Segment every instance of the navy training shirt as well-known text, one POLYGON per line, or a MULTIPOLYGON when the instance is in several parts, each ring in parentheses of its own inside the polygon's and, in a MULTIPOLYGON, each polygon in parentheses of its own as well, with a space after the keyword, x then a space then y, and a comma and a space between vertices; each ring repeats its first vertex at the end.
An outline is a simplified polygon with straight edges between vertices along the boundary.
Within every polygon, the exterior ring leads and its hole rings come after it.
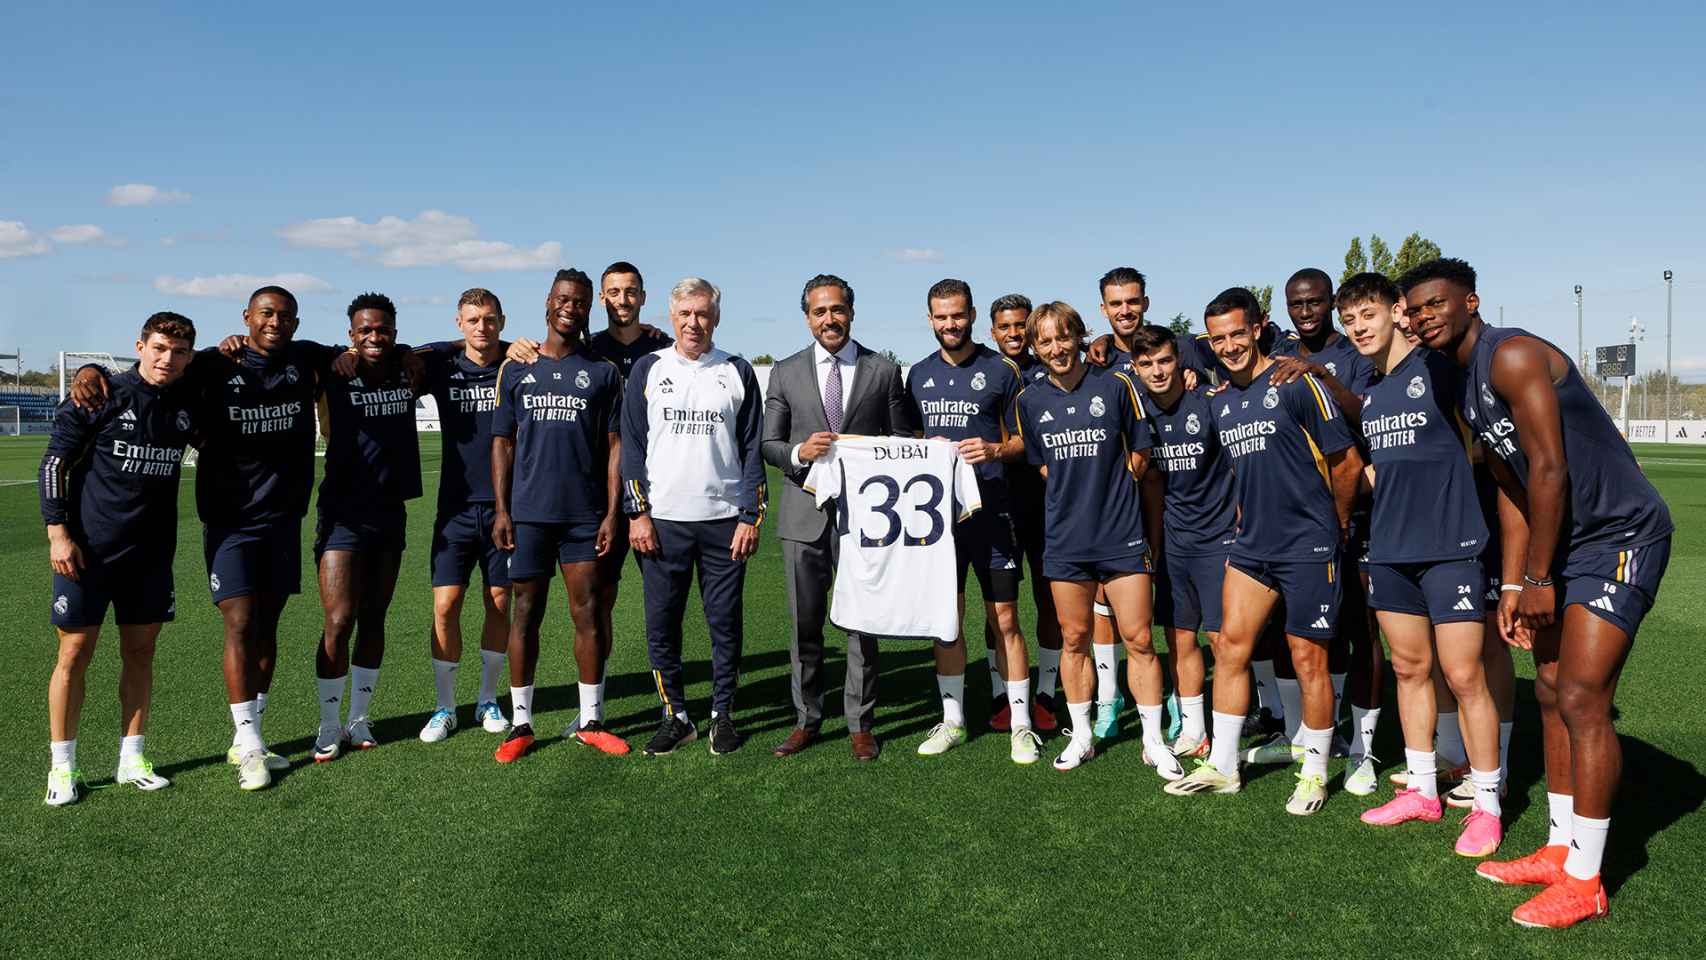
POLYGON ((319 491, 321 509, 358 512, 366 502, 399 503, 422 496, 421 469, 415 409, 415 396, 407 374, 395 359, 387 359, 388 371, 372 385, 365 381, 360 370, 349 380, 329 371, 321 378, 321 391, 327 405, 329 431, 323 477, 319 491))
MULTIPOLYGON (((1533 337, 1564 357, 1568 369, 1563 378, 1554 384, 1560 413, 1562 438, 1570 488, 1554 571, 1562 569, 1563 561, 1576 554, 1616 552, 1662 539, 1674 530, 1668 507, 1641 471, 1630 448, 1566 354, 1541 338, 1533 337)), ((1525 488, 1528 482, 1528 463, 1509 407, 1492 383, 1492 365, 1496 350, 1513 336, 1534 336, 1519 328, 1483 326, 1471 355, 1462 385, 1460 404, 1470 427, 1478 432, 1486 448, 1506 463, 1525 488)))
POLYGON ((67 399, 59 406, 37 481, 44 523, 65 525, 71 538, 94 560, 117 561, 136 554, 169 564, 176 545, 179 482, 184 449, 193 438, 192 395, 175 384, 163 389, 148 382, 135 367, 110 377, 108 400, 99 411, 83 410, 67 399))
POLYGON ((616 365, 624 381, 629 377, 636 361, 641 357, 672 345, 674 339, 662 333, 648 334, 643 331, 631 344, 624 344, 609 332, 608 328, 590 337, 588 345, 589 357, 606 360, 616 365))
POLYGON ((209 526, 232 528, 299 520, 306 514, 314 473, 316 420, 314 404, 318 379, 345 348, 294 340, 272 354, 263 355, 246 346, 237 359, 227 358, 213 347, 198 352, 185 375, 186 385, 200 396, 194 419, 204 438, 197 464, 196 495, 199 517, 209 526))
POLYGON ((418 349, 427 369, 422 390, 434 398, 439 414, 443 463, 438 494, 438 508, 441 513, 456 513, 469 504, 490 504, 495 500, 491 477, 492 417, 497 401, 497 376, 503 360, 486 367, 469 358, 465 352, 441 341, 418 349))
POLYGON ((1219 441, 1208 387, 1201 385, 1195 390, 1184 390, 1170 411, 1147 392, 1140 397, 1154 437, 1151 464, 1165 475, 1164 523, 1164 550, 1180 556, 1226 555, 1236 535, 1236 508, 1231 467, 1219 441))
POLYGON ((1342 334, 1335 334, 1321 350, 1310 353, 1308 358, 1325 367, 1327 371, 1353 394, 1362 395, 1378 373, 1371 359, 1359 353, 1350 339, 1342 334))
POLYGON ((1116 559, 1141 552, 1146 546, 1138 483, 1130 469, 1130 453, 1149 450, 1153 443, 1149 425, 1141 416, 1134 385, 1127 374, 1087 366, 1085 375, 1071 392, 1063 390, 1049 377, 1033 384, 1020 395, 1018 419, 1030 463, 1048 468, 1045 484, 1045 556, 1054 561, 1081 562, 1116 559))
POLYGON ((609 434, 619 433, 623 380, 616 364, 577 352, 556 360, 543 355, 529 365, 505 360, 498 375, 497 404, 491 419, 492 435, 514 438, 515 447, 509 510, 514 521, 536 523, 583 523, 600 521, 608 511, 609 434))
MULTIPOLYGON (((940 437, 955 441, 972 438, 999 443, 1018 432, 1016 401, 1023 388, 1018 366, 989 347, 978 344, 963 364, 952 364, 936 351, 909 367, 905 386, 907 398, 926 438, 940 437)), ((1009 507, 1006 463, 992 460, 974 465, 984 509, 1006 511, 1009 507)))
MULTIPOLYGON (((1014 511, 1027 510, 1041 512, 1043 508, 1044 483, 1040 473, 1026 458, 1005 464, 1009 499, 1014 511)), ((1028 350, 1016 358, 1010 358, 1020 372, 1021 392, 1048 378, 1046 366, 1028 350)), ((1015 425, 1018 417, 1018 407, 1015 401, 1014 411, 1015 425)))
POLYGON ((1488 533, 1468 452, 1471 436, 1461 422, 1456 408, 1461 373, 1445 355, 1417 346, 1386 374, 1375 379, 1363 395, 1361 425, 1375 474, 1368 561, 1383 564, 1425 563, 1476 558, 1487 549, 1488 533))
POLYGON ((1302 562, 1335 560, 1341 532, 1326 458, 1354 444, 1348 424, 1322 385, 1310 374, 1279 387, 1270 384, 1271 366, 1242 388, 1228 380, 1210 395, 1222 447, 1230 455, 1240 519, 1232 555, 1253 560, 1302 562))

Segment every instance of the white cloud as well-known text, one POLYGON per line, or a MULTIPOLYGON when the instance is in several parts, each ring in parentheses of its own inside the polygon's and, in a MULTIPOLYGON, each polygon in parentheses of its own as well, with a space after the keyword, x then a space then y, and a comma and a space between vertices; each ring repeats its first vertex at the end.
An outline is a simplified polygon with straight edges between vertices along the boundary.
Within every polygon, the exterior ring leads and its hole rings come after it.
POLYGON ((107 246, 120 246, 123 242, 109 234, 101 227, 91 224, 64 225, 49 232, 49 236, 57 243, 66 245, 83 244, 97 244, 107 246))
POLYGON ((0 259, 39 255, 51 252, 52 246, 48 240, 30 231, 24 223, 17 221, 0 221, 0 259))
POLYGON ((185 202, 190 199, 190 195, 180 191, 162 189, 156 186, 145 184, 121 184, 112 188, 107 197, 107 204, 113 206, 154 206, 185 202))
POLYGON ((331 284, 317 277, 303 273, 286 273, 274 275, 222 274, 204 277, 182 278, 162 276, 155 280, 153 286, 158 292, 180 296, 234 300, 242 300, 259 287, 269 285, 281 286, 298 295, 333 290, 331 284))
POLYGON ((351 216, 315 219, 285 226, 279 234, 294 246, 335 250, 360 258, 370 258, 387 267, 453 266, 470 271, 527 270, 552 268, 561 264, 562 244, 552 241, 527 249, 504 242, 479 239, 479 229, 470 219, 436 210, 426 210, 410 220, 388 215, 370 223, 351 216))
POLYGON ((942 262, 944 258, 941 252, 933 248, 908 248, 890 249, 883 251, 884 258, 897 262, 910 263, 935 263, 942 262))

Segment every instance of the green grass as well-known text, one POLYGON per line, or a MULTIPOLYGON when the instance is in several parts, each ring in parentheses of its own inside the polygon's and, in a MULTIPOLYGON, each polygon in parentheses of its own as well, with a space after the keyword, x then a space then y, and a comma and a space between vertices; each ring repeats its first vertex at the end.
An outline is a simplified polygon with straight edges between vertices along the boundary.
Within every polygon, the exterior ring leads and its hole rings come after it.
MULTIPOLYGON (((791 726, 780 547, 768 531, 748 579, 746 660, 738 716, 751 741, 735 755, 712 759, 700 745, 672 758, 606 758, 551 740, 514 768, 491 762, 496 740, 470 724, 440 746, 413 739, 431 707, 426 562, 432 491, 411 510, 410 550, 390 622, 389 653, 375 711, 381 748, 319 767, 305 761, 316 722, 311 653, 320 628, 314 583, 288 607, 266 732, 298 764, 269 791, 242 795, 221 756, 231 737, 219 669, 221 628, 206 597, 189 481, 182 490, 177 619, 161 636, 149 751, 175 785, 158 795, 104 787, 116 756, 116 652, 96 654, 79 756, 98 788, 79 806, 53 811, 40 804, 47 759, 43 698, 55 646, 46 620, 48 571, 32 487, 0 485, 0 618, 14 625, 0 649, 0 697, 14 721, 0 748, 0 957, 67 956, 836 956, 1246 956, 1641 957, 1706 955, 1699 918, 1706 824, 1696 813, 1706 792, 1698 685, 1706 573, 1706 448, 1641 448, 1680 526, 1665 588, 1625 673, 1619 702, 1626 771, 1606 874, 1616 889, 1612 919, 1561 933, 1519 930, 1505 916, 1527 893, 1474 881, 1448 824, 1376 831, 1356 821, 1367 802, 1336 791, 1320 816, 1293 819, 1281 811, 1291 778, 1280 768, 1256 770, 1243 795, 1191 800, 1164 796, 1129 733, 1074 775, 1010 765, 1005 736, 983 735, 945 757, 926 761, 912 751, 938 711, 927 650, 909 643, 885 646, 879 731, 887 747, 877 764, 854 764, 838 717, 821 745, 783 763, 768 754, 791 726)), ((645 659, 638 580, 630 566, 619 611, 608 717, 638 748, 658 709, 645 659)), ((1507 850, 1531 850, 1546 832, 1530 668, 1522 664, 1507 850)), ((575 708, 566 606, 555 596, 539 676, 540 731, 556 732, 575 708)), ((697 716, 706 713, 708 645, 700 618, 688 618, 689 692, 697 716)), ((0 441, 0 482, 30 480, 43 441, 0 441)), ((1400 757, 1395 711, 1387 710, 1378 753, 1400 757)), ((459 692, 470 702, 479 671, 470 653, 459 692)), ((974 661, 967 689, 981 694, 987 672, 974 661)), ((983 721, 982 697, 972 696, 973 728, 983 721)))

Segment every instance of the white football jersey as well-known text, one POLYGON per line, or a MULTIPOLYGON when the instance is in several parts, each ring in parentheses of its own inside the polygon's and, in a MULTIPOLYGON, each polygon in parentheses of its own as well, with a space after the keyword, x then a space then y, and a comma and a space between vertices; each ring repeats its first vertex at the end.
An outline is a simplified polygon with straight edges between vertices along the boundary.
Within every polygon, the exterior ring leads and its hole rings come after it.
POLYGON ((881 637, 906 637, 951 642, 959 633, 958 590, 954 524, 982 508, 975 469, 960 458, 956 444, 948 441, 885 437, 845 437, 834 442, 829 452, 813 464, 803 485, 821 507, 835 500, 839 555, 829 620, 841 629, 881 637))

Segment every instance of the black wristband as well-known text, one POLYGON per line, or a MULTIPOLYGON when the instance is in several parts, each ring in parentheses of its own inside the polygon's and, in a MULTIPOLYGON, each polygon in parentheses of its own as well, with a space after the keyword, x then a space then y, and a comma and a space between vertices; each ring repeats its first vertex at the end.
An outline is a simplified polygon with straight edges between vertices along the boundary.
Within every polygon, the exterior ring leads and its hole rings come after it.
POLYGON ((1530 576, 1525 573, 1522 578, 1525 584, 1539 588, 1544 588, 1554 586, 1554 581, 1551 577, 1537 579, 1530 576))

